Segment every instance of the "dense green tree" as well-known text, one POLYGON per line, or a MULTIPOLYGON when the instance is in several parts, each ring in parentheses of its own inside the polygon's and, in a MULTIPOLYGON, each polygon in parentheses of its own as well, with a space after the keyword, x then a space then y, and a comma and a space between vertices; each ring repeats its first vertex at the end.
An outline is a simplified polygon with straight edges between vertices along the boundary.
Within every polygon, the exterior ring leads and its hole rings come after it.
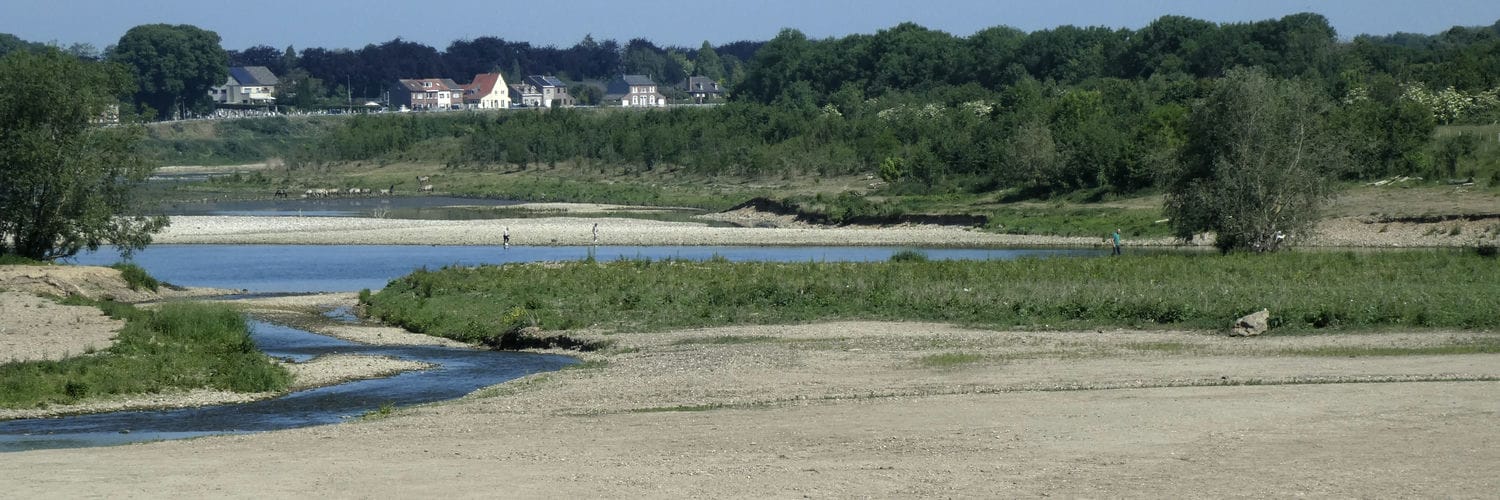
POLYGON ((704 41, 701 47, 695 52, 693 60, 694 76, 703 76, 719 82, 724 82, 726 73, 724 65, 712 46, 708 41, 704 41))
POLYGON ((264 66, 278 76, 287 74, 288 68, 285 64, 285 52, 266 45, 258 45, 242 50, 230 50, 226 52, 229 58, 229 66, 233 67, 244 66, 264 66))
POLYGON ((117 108, 121 97, 133 91, 127 70, 114 64, 89 62, 53 49, 16 51, 0 59, 0 122, 6 125, 0 132, 0 208, 0 254, 14 254, 38 260, 51 260, 71 256, 85 248, 93 250, 104 244, 115 244, 126 254, 149 243, 151 234, 165 225, 165 218, 129 216, 131 187, 145 179, 152 169, 137 151, 137 144, 144 134, 141 127, 132 125, 101 126, 97 123, 117 108))
POLYGON ((1195 108, 1188 122, 1188 141, 1180 167, 1172 174, 1164 209, 1179 237, 1190 238, 1197 233, 1212 232, 1220 250, 1275 251, 1283 243, 1277 235, 1291 235, 1294 241, 1307 236, 1318 218, 1320 209, 1332 195, 1332 181, 1344 165, 1344 150, 1325 120, 1330 106, 1321 91, 1302 81, 1276 79, 1260 69, 1235 69, 1227 73, 1207 99, 1195 108))
POLYGON ((151 109, 159 119, 185 116, 190 112, 205 112, 212 103, 208 93, 210 87, 224 83, 228 75, 228 56, 220 44, 219 36, 214 32, 187 25, 150 24, 133 27, 123 35, 108 58, 130 69, 138 87, 133 102, 142 109, 151 109))
POLYGON ((1017 64, 1017 55, 1020 45, 1026 34, 1018 29, 1006 26, 999 26, 977 31, 966 40, 967 46, 966 50, 970 51, 973 64, 972 80, 992 90, 1013 83, 1021 76, 1021 72, 1013 70, 1013 66, 1019 68, 1017 64))
POLYGON ((597 86, 586 84, 577 84, 569 86, 569 94, 576 100, 578 104, 588 106, 597 105, 602 103, 603 93, 597 86))

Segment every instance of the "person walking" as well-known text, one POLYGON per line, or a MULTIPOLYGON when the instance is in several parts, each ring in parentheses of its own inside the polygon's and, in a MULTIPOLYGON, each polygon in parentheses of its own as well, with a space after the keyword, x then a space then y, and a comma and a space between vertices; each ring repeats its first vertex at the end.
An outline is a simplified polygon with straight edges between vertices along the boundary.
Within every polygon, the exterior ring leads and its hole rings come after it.
POLYGON ((1112 234, 1112 239, 1113 245, 1112 256, 1117 256, 1121 255, 1121 238, 1120 229, 1116 228, 1112 234))
POLYGON ((503 229, 502 239, 503 243, 503 247, 508 249, 509 245, 510 237, 508 226, 503 229))
POLYGON ((593 244, 597 245, 599 238, 599 226, 597 222, 593 224, 592 232, 593 244))

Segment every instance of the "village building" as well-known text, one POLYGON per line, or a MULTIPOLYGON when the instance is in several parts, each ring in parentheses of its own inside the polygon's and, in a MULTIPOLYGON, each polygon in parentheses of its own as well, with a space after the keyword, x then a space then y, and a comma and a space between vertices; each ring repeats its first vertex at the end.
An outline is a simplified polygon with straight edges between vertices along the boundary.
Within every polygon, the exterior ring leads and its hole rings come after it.
POLYGON ((403 107, 413 110, 439 110, 456 109, 463 106, 464 100, 464 88, 456 83, 449 79, 444 79, 427 78, 427 79, 400 79, 392 89, 390 96, 390 105, 394 107, 403 107))
POLYGON ((262 66, 229 67, 229 75, 223 85, 210 87, 209 94, 216 104, 244 105, 262 105, 274 103, 276 88, 280 80, 267 68, 262 66))
POLYGON ((658 91, 657 84, 645 75, 624 75, 609 82, 603 101, 608 104, 615 104, 626 107, 662 107, 666 105, 666 98, 658 91))
POLYGON ((512 90, 511 96, 513 101, 518 102, 527 107, 576 106, 576 100, 569 93, 566 84, 554 76, 542 75, 531 75, 524 78, 519 84, 511 86, 512 90))
POLYGON ((724 91, 718 82, 710 78, 703 76, 691 76, 684 83, 684 89, 695 102, 700 104, 713 101, 719 100, 724 97, 724 91))
POLYGON ((464 107, 468 109, 506 109, 511 107, 512 100, 509 87, 506 83, 503 75, 496 73, 477 74, 471 83, 464 87, 463 100, 464 107))

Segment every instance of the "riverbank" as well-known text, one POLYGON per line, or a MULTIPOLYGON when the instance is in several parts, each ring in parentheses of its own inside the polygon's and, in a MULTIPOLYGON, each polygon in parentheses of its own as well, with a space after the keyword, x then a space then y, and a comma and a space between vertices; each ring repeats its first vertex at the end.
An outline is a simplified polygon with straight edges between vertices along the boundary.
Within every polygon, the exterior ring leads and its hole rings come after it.
MULTIPOLYGON (((136 301, 209 297, 234 292, 230 290, 191 288, 148 290, 130 290, 116 269, 84 266, 0 266, 0 331, 0 363, 59 360, 105 351, 112 346, 127 322, 111 318, 96 307, 84 305, 65 305, 37 294, 103 299, 136 301)), ((292 374, 292 382, 285 392, 245 392, 198 390, 93 398, 78 404, 51 405, 39 408, 0 409, 0 420, 131 410, 179 408, 238 403, 275 397, 291 392, 356 380, 385 377, 404 372, 429 368, 429 364, 372 356, 341 355, 320 357, 305 363, 279 362, 292 374)), ((433 338, 407 334, 412 337, 433 338)))
MULTIPOLYGON (((333 217, 173 216, 172 225, 153 238, 161 244, 300 244, 357 245, 500 245, 507 231, 512 245, 537 246, 575 246, 595 244, 617 246, 677 245, 727 245, 731 246, 810 245, 965 247, 1047 246, 1058 247, 1105 247, 1104 238, 999 234, 964 227, 931 225, 871 226, 818 226, 790 223, 784 216, 740 214, 726 216, 756 223, 766 219, 765 227, 714 227, 703 223, 581 216, 447 221, 333 217), (598 224, 597 243, 592 228, 598 224)), ((1342 217, 1324 220, 1317 234, 1299 244, 1329 247, 1467 247, 1481 241, 1493 242, 1500 233, 1500 220, 1483 219, 1430 222, 1385 222, 1371 217, 1342 217)), ((1126 238, 1126 247, 1160 247, 1183 245, 1174 238, 1126 238)), ((1191 246, 1206 246, 1210 240, 1198 239, 1191 246)))
POLYGON ((595 335, 615 344, 575 369, 541 374, 476 392, 461 400, 397 410, 386 418, 275 432, 103 448, 21 452, 0 461, 0 490, 19 496, 64 495, 202 496, 227 492, 254 495, 427 496, 491 491, 507 496, 639 497, 830 496, 922 497, 1105 496, 1484 496, 1500 487, 1489 465, 1500 460, 1500 429, 1492 425, 1500 375, 1496 354, 1380 355, 1392 349, 1431 349, 1497 340, 1493 331, 1429 331, 1231 338, 1207 332, 1126 330, 1033 332, 979 330, 932 323, 826 322, 595 335), (69 472, 87 470, 87 481, 69 472))

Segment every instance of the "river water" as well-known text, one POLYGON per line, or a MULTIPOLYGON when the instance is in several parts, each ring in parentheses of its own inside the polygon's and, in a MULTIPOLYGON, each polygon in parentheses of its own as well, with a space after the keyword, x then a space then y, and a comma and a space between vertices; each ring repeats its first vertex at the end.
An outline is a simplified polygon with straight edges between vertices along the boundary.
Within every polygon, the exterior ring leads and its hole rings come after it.
MULTIPOLYGON (((275 324, 252 321, 252 338, 270 356, 300 361, 334 353, 380 355, 437 364, 434 369, 298 392, 274 399, 244 404, 160 411, 133 411, 55 418, 0 421, 0 451, 92 446, 293 428, 339 422, 386 405, 405 406, 461 397, 475 390, 538 372, 556 370, 576 361, 569 357, 424 346, 372 346, 357 344, 275 324)), ((382 288, 390 281, 419 268, 542 261, 640 259, 705 260, 718 257, 734 261, 882 261, 906 247, 680 247, 668 246, 579 247, 389 246, 205 245, 156 245, 137 253, 132 260, 160 280, 183 286, 243 289, 255 294, 334 292, 382 288)), ((919 249, 931 259, 997 260, 1103 255, 1102 251, 1083 249, 933 249, 919 249)), ((104 250, 78 255, 73 262, 86 265, 107 265, 120 260, 114 250, 104 250)))

